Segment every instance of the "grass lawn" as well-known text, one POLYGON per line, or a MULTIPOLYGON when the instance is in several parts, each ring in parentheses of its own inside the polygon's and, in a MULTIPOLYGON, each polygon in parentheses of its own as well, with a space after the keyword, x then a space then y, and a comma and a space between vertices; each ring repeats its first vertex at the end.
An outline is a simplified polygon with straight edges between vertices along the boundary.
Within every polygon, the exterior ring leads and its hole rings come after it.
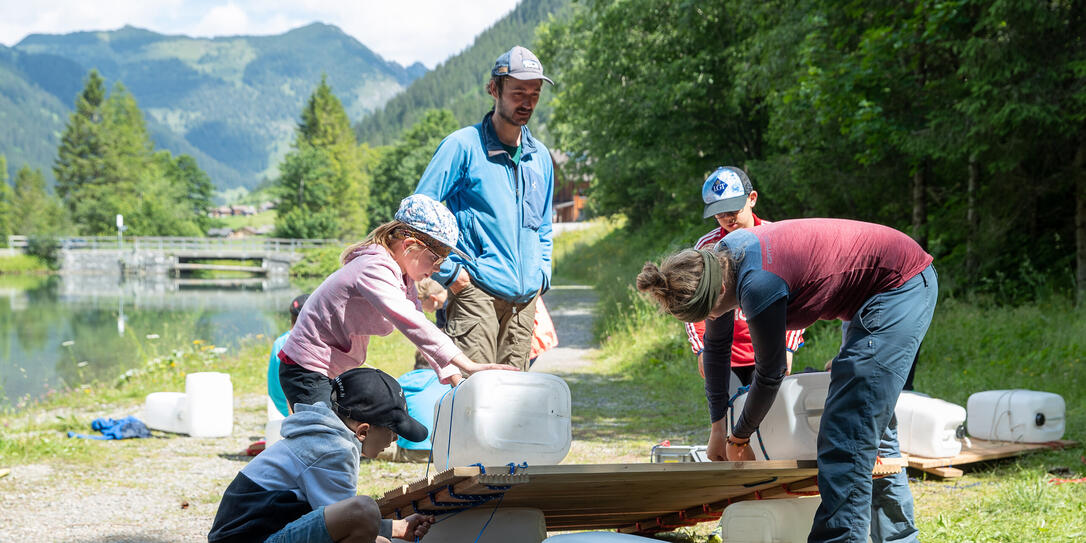
POLYGON ((245 227, 258 227, 268 225, 274 225, 277 212, 273 209, 246 216, 241 215, 233 216, 225 216, 214 219, 221 222, 222 226, 236 230, 245 227))
POLYGON ((36 257, 23 254, 18 254, 11 256, 0 256, 0 274, 40 273, 48 273, 50 270, 49 266, 36 257))

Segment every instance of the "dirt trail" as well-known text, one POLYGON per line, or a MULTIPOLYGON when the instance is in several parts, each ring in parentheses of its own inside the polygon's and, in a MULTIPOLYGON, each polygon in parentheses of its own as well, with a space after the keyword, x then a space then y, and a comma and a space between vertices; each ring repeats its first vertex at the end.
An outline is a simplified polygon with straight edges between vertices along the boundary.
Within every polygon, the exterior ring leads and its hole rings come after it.
POLYGON ((594 341, 592 335, 594 317, 593 313, 597 297, 591 287, 580 285, 562 285, 553 287, 543 298, 556 329, 559 341, 558 346, 542 354, 533 366, 531 370, 558 374, 573 373, 589 364, 594 350, 594 341))

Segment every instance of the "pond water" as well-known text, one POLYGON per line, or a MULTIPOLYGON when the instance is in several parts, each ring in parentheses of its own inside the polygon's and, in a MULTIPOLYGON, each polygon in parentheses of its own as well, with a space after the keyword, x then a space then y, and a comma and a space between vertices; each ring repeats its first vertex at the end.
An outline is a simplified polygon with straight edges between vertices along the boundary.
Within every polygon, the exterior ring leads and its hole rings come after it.
POLYGON ((111 384, 128 369, 140 367, 148 360, 198 340, 217 349, 234 349, 246 336, 264 335, 269 343, 289 326, 288 304, 303 288, 286 281, 255 280, 198 284, 187 280, 128 281, 81 275, 39 277, 15 276, 0 277, 0 407, 16 407, 47 395, 51 391, 64 390, 95 381, 111 384))

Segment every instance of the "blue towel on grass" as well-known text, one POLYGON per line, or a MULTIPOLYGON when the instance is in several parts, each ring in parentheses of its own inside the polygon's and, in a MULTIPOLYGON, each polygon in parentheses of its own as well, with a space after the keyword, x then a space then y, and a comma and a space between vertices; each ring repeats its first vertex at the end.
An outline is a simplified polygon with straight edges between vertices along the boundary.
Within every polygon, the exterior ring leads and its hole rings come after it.
POLYGON ((86 439, 108 440, 134 438, 146 438, 151 437, 151 433, 145 424, 134 416, 128 416, 119 420, 109 418, 98 418, 91 422, 91 429, 102 432, 102 436, 80 434, 69 431, 67 436, 70 438, 74 437, 86 439))

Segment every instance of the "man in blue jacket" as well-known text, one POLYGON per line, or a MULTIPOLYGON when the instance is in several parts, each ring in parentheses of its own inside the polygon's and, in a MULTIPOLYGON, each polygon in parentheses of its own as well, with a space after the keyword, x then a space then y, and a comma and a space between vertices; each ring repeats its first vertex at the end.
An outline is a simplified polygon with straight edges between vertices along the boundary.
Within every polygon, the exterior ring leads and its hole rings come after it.
POLYGON ((415 191, 445 202, 456 217, 460 232, 458 248, 473 258, 468 262, 452 254, 432 278, 449 289, 446 331, 468 358, 480 363, 503 363, 527 370, 533 330, 536 298, 551 286, 553 166, 548 149, 533 137, 526 126, 537 104, 543 82, 554 83, 544 75, 541 63, 528 49, 516 45, 496 60, 487 89, 494 100, 494 107, 478 124, 460 129, 442 140, 415 191))

